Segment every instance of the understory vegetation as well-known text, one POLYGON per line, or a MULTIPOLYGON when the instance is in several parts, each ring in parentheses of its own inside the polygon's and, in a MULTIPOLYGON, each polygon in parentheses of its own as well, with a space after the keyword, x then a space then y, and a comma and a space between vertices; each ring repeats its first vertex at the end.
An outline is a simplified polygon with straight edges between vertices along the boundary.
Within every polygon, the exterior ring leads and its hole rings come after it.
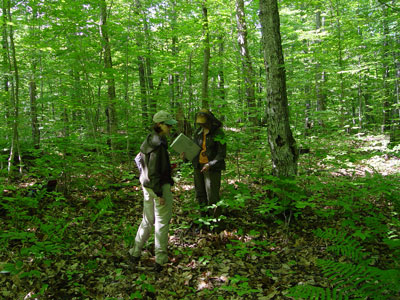
POLYGON ((111 163, 109 157, 87 143, 77 152, 77 146, 70 140, 61 151, 42 150, 38 153, 29 152, 24 160, 26 173, 15 182, 1 181, 0 194, 0 299, 301 299, 399 299, 400 281, 400 220, 400 159, 398 149, 388 149, 385 136, 341 136, 308 137, 300 143, 307 153, 301 155, 299 162, 299 176, 293 179, 281 179, 270 176, 271 165, 267 148, 260 140, 252 141, 254 147, 241 148, 247 135, 243 132, 228 132, 229 157, 228 166, 223 179, 221 207, 224 213, 220 220, 199 218, 193 192, 191 166, 176 160, 179 165, 175 174, 173 219, 171 223, 169 247, 170 261, 161 273, 154 273, 154 240, 150 239, 139 265, 135 268, 129 263, 128 250, 132 245, 142 212, 142 195, 133 161, 111 163), (249 152, 245 149, 258 149, 249 152))

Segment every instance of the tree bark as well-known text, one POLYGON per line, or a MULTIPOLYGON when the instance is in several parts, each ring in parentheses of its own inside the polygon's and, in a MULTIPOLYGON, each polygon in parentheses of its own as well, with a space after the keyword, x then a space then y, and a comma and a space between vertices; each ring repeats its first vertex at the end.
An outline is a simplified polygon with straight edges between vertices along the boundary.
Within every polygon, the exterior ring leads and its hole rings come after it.
POLYGON ((14 167, 14 160, 15 156, 18 156, 19 167, 19 172, 22 173, 22 164, 23 166, 22 158, 19 141, 19 83, 20 85, 19 76, 19 72, 16 54, 14 39, 14 32, 12 19, 11 14, 11 5, 10 0, 3 0, 3 13, 7 14, 8 28, 8 36, 7 47, 8 59, 9 73, 12 74, 10 99, 12 112, 11 113, 12 138, 11 142, 10 153, 8 161, 8 174, 10 178, 13 173, 14 167))
MULTIPOLYGON (((38 119, 37 114, 37 100, 36 102, 37 94, 37 87, 35 77, 33 77, 30 82, 29 84, 30 104, 30 112, 31 122, 32 136, 33 144, 35 149, 39 149, 40 147, 40 132, 38 119)), ((35 72, 35 69, 31 71, 35 72)), ((33 73, 32 76, 34 76, 33 73)))
MULTIPOLYGON (((219 49, 218 53, 219 61, 218 82, 217 88, 218 90, 218 94, 220 101, 218 102, 222 103, 218 107, 223 108, 226 106, 225 101, 226 96, 225 85, 224 65, 223 60, 224 62, 224 38, 222 34, 219 34, 218 39, 219 45, 219 49)), ((221 119, 223 121, 225 120, 225 116, 223 115, 222 114, 221 119)), ((225 111, 224 108, 223 111, 225 111)))
MULTIPOLYGON (((179 105, 177 100, 179 96, 179 77, 174 67, 172 67, 171 72, 168 77, 169 86, 170 102, 172 109, 178 111, 179 109, 178 107, 179 105)), ((172 59, 177 62, 178 48, 178 38, 176 32, 177 16, 177 12, 175 7, 176 5, 175 1, 171 1, 171 8, 169 16, 171 20, 170 24, 172 33, 171 42, 171 49, 172 59)))
MULTIPOLYGON (((326 94, 324 84, 325 86, 326 77, 325 73, 322 69, 321 71, 321 66, 317 58, 316 63, 316 81, 315 85, 316 93, 316 103, 317 101, 316 108, 317 112, 321 112, 326 110, 326 94)), ((323 20, 321 16, 321 11, 317 11, 316 14, 316 29, 317 33, 320 33, 323 29, 323 20)), ((324 126, 322 119, 318 118, 318 123, 320 126, 324 126)), ((316 42, 318 46, 322 43, 319 39, 316 42)))
POLYGON ((267 78, 267 109, 268 131, 268 140, 271 152, 273 167, 273 175, 280 177, 289 177, 297 175, 298 150, 289 125, 289 116, 287 95, 286 88, 286 78, 280 31, 280 24, 277 0, 260 0, 260 19, 262 35, 262 41, 267 78))
MULTIPOLYGON (((137 60, 139 76, 140 93, 142 116, 142 120, 145 127, 151 123, 151 115, 149 114, 148 99, 148 95, 146 77, 146 64, 145 57, 141 54, 137 55, 137 60)), ((140 52, 144 52, 143 46, 143 42, 144 38, 142 33, 144 29, 141 18, 142 18, 141 14, 142 8, 140 0, 135 0, 135 7, 136 23, 138 24, 135 29, 135 34, 136 44, 140 52)))
POLYGON ((341 14, 339 5, 340 0, 336 0, 336 3, 333 3, 334 0, 330 0, 331 8, 332 20, 336 19, 337 39, 337 45, 338 49, 337 58, 337 63, 339 67, 339 84, 340 88, 339 103, 339 108, 340 116, 339 114, 340 127, 343 129, 347 121, 346 118, 347 113, 346 108, 345 97, 344 84, 344 80, 342 71, 344 71, 343 60, 343 54, 342 35, 341 14))
MULTIPOLYGON (((39 55, 40 55, 37 49, 32 50, 31 63, 31 72, 29 84, 30 112, 31 124, 32 136, 33 144, 35 149, 40 149, 40 132, 38 119, 37 108, 37 86, 36 81, 37 77, 36 72, 37 74, 37 67, 39 55)), ((31 35, 34 41, 36 39, 36 33, 37 35, 36 27, 37 13, 37 9, 35 5, 33 5, 32 18, 32 25, 30 28, 31 35)))
POLYGON ((383 33, 384 37, 383 52, 383 93, 383 113, 382 132, 384 133, 389 132, 390 128, 391 116, 392 111, 390 97, 391 99, 390 84, 389 82, 390 78, 389 55, 389 30, 387 20, 387 8, 383 6, 383 33))
MULTIPOLYGON (((104 56, 104 64, 106 73, 107 85, 107 89, 108 101, 106 106, 107 128, 107 132, 109 136, 109 144, 112 151, 115 148, 113 135, 117 132, 117 124, 115 104, 116 95, 115 88, 115 81, 112 68, 112 59, 111 50, 107 25, 107 5, 106 0, 102 0, 100 3, 101 12, 101 17, 100 28, 102 40, 104 56)), ((114 151, 111 152, 114 153, 114 151)))
POLYGON ((236 0, 236 14, 238 33, 238 39, 237 39, 239 48, 245 85, 246 105, 247 105, 249 120, 253 125, 257 124, 256 110, 255 99, 255 91, 254 72, 250 55, 248 46, 247 33, 247 27, 245 15, 244 2, 243 0, 236 0))
POLYGON ((157 109, 157 102, 155 97, 155 93, 152 68, 152 63, 151 56, 152 58, 151 45, 151 40, 150 36, 151 32, 149 29, 149 27, 146 15, 144 15, 144 18, 143 23, 145 36, 146 52, 146 56, 144 61, 145 65, 147 90, 148 92, 148 112, 149 116, 153 116, 156 113, 157 109))
POLYGON ((7 15, 6 4, 7 0, 3 0, 2 7, 2 45, 2 50, 3 50, 2 54, 3 64, 2 63, 3 69, 2 68, 3 73, 2 78, 3 82, 3 86, 5 94, 4 101, 4 115, 5 121, 7 128, 11 128, 10 121, 10 114, 9 91, 9 83, 10 79, 8 74, 9 72, 8 41, 7 20, 7 15))
POLYGON ((393 57, 395 69, 396 70, 395 87, 394 91, 395 95, 395 106, 393 110, 392 119, 392 125, 390 133, 390 142, 389 146, 392 147, 400 144, 400 50, 399 52, 400 46, 400 35, 396 32, 394 42, 397 46, 393 52, 393 57))
MULTIPOLYGON (((303 51, 305 56, 303 60, 304 62, 304 67, 302 71, 304 75, 304 78, 310 78, 310 80, 305 80, 303 89, 304 89, 305 108, 304 111, 305 115, 304 124, 304 128, 305 136, 310 135, 311 128, 313 127, 314 122, 313 105, 312 100, 311 71, 312 70, 310 66, 313 65, 310 53, 310 45, 311 41, 305 37, 302 41, 303 47, 303 51)), ((301 11, 305 10, 304 4, 301 4, 300 7, 301 11)), ((304 24, 306 21, 303 15, 300 20, 304 24)))
POLYGON ((188 100, 189 110, 188 108, 189 113, 194 109, 193 105, 194 100, 193 83, 192 69, 193 61, 193 52, 190 52, 188 60, 188 92, 189 102, 188 100))
POLYGON ((208 87, 209 83, 209 74, 210 52, 210 39, 209 32, 208 17, 207 0, 202 1, 203 24, 203 63, 202 86, 201 94, 202 100, 202 108, 209 108, 210 104, 209 101, 209 97, 208 93, 209 93, 208 87))
POLYGON ((138 56, 137 61, 138 59, 138 69, 139 75, 140 93, 141 99, 142 115, 142 119, 145 123, 149 123, 150 121, 150 116, 148 112, 147 92, 146 85, 145 64, 145 60, 143 56, 138 56))

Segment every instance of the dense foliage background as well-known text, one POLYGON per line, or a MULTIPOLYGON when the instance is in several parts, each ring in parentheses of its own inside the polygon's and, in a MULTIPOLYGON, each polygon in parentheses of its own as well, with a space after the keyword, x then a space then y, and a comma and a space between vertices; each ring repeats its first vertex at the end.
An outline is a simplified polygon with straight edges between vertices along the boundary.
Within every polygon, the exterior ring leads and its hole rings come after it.
POLYGON ((267 77, 263 46, 258 1, 176 0, 78 0, 74 1, 42 0, 21 1, 3 0, 1 4, 0 163, 0 296, 6 299, 188 299, 296 299, 304 298, 395 299, 399 296, 399 216, 400 64, 399 3, 385 0, 279 1, 280 27, 286 74, 285 78, 291 129, 300 151, 297 176, 288 178, 271 176, 273 170, 267 128, 275 125, 268 122, 267 77), (160 109, 171 111, 179 122, 175 132, 192 133, 194 112, 207 106, 224 122, 228 149, 228 166, 223 179, 221 207, 225 210, 222 220, 199 219, 193 198, 191 168, 172 154, 179 167, 176 175, 174 216, 170 236, 171 262, 162 275, 151 272, 153 246, 150 242, 139 269, 133 269, 127 261, 127 250, 131 246, 141 214, 141 193, 133 160, 155 112, 160 109), (208 230, 194 232, 192 222, 207 225, 208 230))
MULTIPOLYGON (((19 1, 3 0, 2 15, 2 55, 1 116, 0 129, 2 149, 10 149, 14 130, 13 122, 17 122, 18 140, 23 148, 61 144, 61 140, 89 144, 99 150, 110 137, 115 143, 115 150, 129 150, 136 147, 135 138, 156 110, 164 108, 176 112, 179 119, 192 121, 194 111, 208 105, 224 117, 227 126, 240 124, 241 129, 255 114, 255 124, 265 123, 265 67, 262 59, 260 24, 258 17, 258 1, 246 2, 242 24, 236 18, 239 5, 233 1, 143 1, 72 1, 19 1), (249 97, 247 79, 251 84, 255 97, 249 97)), ((287 77, 287 87, 291 116, 291 122, 296 134, 302 134, 307 130, 344 130, 356 132, 366 129, 390 131, 390 127, 398 129, 399 107, 399 9, 394 1, 338 1, 280 1, 281 31, 287 77)), ((3 152, 2 163, 9 157, 3 152)))

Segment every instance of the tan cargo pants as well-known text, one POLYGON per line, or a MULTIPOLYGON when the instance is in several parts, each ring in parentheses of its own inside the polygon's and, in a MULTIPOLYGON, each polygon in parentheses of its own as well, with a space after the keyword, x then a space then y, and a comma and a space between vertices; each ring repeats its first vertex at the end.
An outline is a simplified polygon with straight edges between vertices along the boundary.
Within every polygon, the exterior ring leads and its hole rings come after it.
POLYGON ((161 205, 159 199, 152 189, 143 187, 144 202, 143 211, 143 218, 139 227, 136 235, 134 248, 130 249, 129 253, 133 256, 138 257, 141 255, 142 248, 150 236, 153 226, 155 227, 155 247, 156 263, 162 265, 168 262, 168 252, 167 254, 168 240, 169 224, 172 214, 172 204, 173 198, 170 184, 164 184, 162 187, 162 197, 165 201, 165 205, 161 205))

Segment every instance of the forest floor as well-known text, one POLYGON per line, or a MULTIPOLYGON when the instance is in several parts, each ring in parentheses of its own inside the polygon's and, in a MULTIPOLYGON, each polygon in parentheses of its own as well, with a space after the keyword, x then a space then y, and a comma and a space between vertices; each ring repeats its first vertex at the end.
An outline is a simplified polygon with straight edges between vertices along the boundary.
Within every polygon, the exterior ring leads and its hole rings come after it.
POLYGON ((0 191, 0 215, 3 221, 0 226, 0 299, 236 299, 292 299, 294 286, 312 286, 317 288, 346 290, 352 300, 358 296, 360 286, 365 285, 365 292, 380 294, 385 299, 400 299, 397 279, 400 259, 399 240, 400 159, 399 151, 387 149, 385 137, 363 137, 332 142, 328 140, 309 142, 310 153, 301 156, 299 164, 300 175, 296 180, 277 180, 267 174, 269 158, 260 158, 256 152, 230 156, 222 187, 223 220, 199 220, 194 199, 190 165, 180 165, 174 190, 174 203, 169 242, 170 261, 160 273, 154 272, 154 238, 150 237, 140 262, 136 267, 129 262, 128 252, 141 219, 142 209, 142 195, 136 175, 121 168, 117 176, 100 171, 73 175, 82 179, 79 188, 71 189, 67 198, 56 192, 48 192, 30 175, 15 184, 5 184, 0 191), (341 278, 339 265, 330 273, 324 262, 334 264, 347 263, 357 267, 362 265, 362 261, 369 261, 363 272, 372 268, 394 274, 394 283, 385 278, 382 286, 377 285, 376 279, 367 279, 354 287, 350 281, 341 278))

